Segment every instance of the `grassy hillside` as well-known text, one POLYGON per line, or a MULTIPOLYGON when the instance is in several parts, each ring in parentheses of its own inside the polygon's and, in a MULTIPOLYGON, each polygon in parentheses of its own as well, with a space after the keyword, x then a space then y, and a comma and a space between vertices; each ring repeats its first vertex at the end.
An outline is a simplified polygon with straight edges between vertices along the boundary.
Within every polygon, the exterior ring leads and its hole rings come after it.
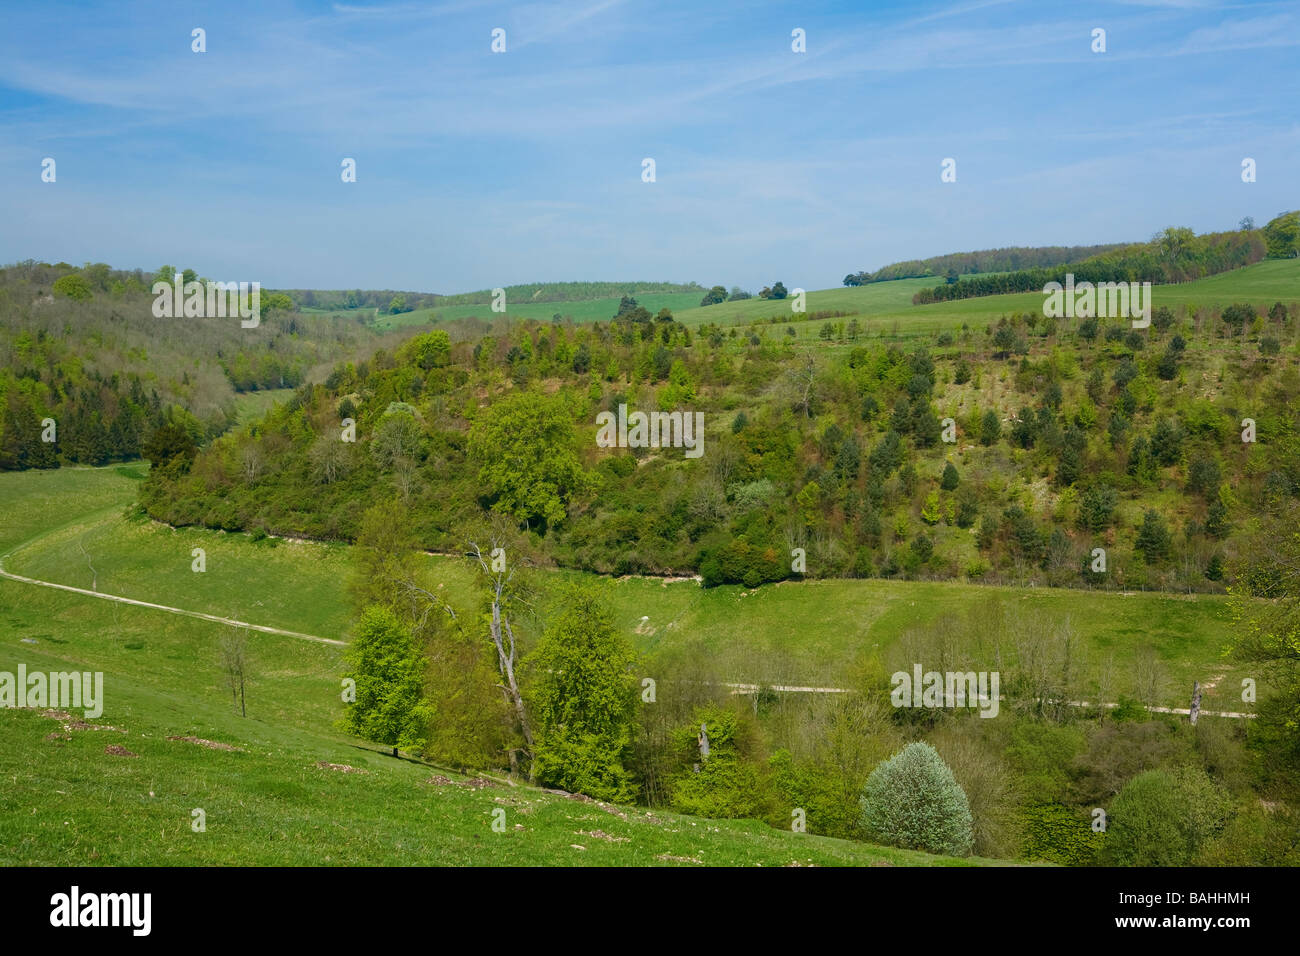
MULTIPOLYGON (((708 654, 720 678, 740 683, 809 686, 856 686, 865 670, 906 668, 932 632, 963 632, 967 621, 997 622, 1002 629, 1067 621, 1080 639, 1080 667, 1090 670, 1083 689, 1095 698, 1097 666, 1109 659, 1119 674, 1133 675, 1148 654, 1158 668, 1158 705, 1184 707, 1190 682, 1219 675, 1205 708, 1231 710, 1241 668, 1221 659, 1229 617, 1225 599, 1215 595, 1177 596, 1145 592, 1124 594, 1043 588, 1030 590, 951 583, 860 580, 788 582, 754 591, 735 586, 704 589, 696 582, 634 577, 612 578, 552 570, 541 576, 543 589, 573 579, 597 587, 626 637, 646 656, 689 649, 708 654)), ((32 501, 33 483, 27 475, 0 475, 0 503, 30 528, 64 495, 87 508, 24 544, 0 542, 5 570, 28 577, 329 638, 350 637, 351 609, 345 586, 353 560, 348 545, 266 539, 194 528, 173 529, 141 517, 125 517, 136 483, 119 469, 62 471, 42 477, 42 500, 32 501), (206 551, 207 571, 191 571, 191 551, 198 546, 206 551)), ((465 559, 428 555, 425 571, 458 607, 474 604, 472 568, 465 559)), ((975 657, 989 650, 973 640, 960 650, 975 657)), ((1110 693, 1137 693, 1126 677, 1110 693)), ((1015 649, 1008 640, 1005 662, 1015 659, 1015 649)), ((527 625, 521 632, 530 643, 536 635, 527 625)))
MULTIPOLYGON (((933 287, 934 278, 896 280, 861 286, 812 291, 806 296, 806 313, 842 312, 844 319, 858 315, 864 322, 864 336, 922 336, 944 331, 957 332, 965 324, 978 329, 1004 315, 1042 310, 1044 298, 1040 292, 982 297, 912 306, 912 296, 921 289, 933 287)), ((1209 307, 1217 303, 1244 302, 1265 310, 1275 301, 1291 302, 1300 298, 1300 259, 1268 260, 1225 273, 1185 283, 1153 286, 1153 304, 1177 310, 1186 307, 1209 307)), ((777 325, 794 324, 801 337, 814 337, 824 319, 791 322, 790 301, 753 299, 673 312, 677 320, 693 327, 706 323, 746 326, 777 319, 777 325)))
MULTIPOLYGON (((331 729, 339 711, 339 649, 273 635, 255 634, 248 718, 235 714, 215 653, 223 626, 0 579, 0 670, 91 670, 105 673, 105 711, 87 727, 30 710, 0 709, 0 865, 693 865, 969 865, 990 861, 947 858, 777 830, 752 821, 716 821, 600 804, 479 777, 471 779, 379 753, 331 729), (206 833, 190 829, 195 807, 206 812, 206 833), (505 809, 506 832, 492 831, 493 809, 505 809), (118 747, 135 756, 105 752, 118 747)), ((128 493, 133 478, 116 470, 65 470, 56 474, 0 475, 0 507, 15 520, 4 524, 3 549, 39 529, 79 523, 128 493)), ((260 564, 261 580, 273 573, 285 591, 301 586, 288 567, 260 564)), ((231 599, 242 585, 227 578, 231 599)))
MULTIPOLYGON (((993 863, 978 856, 957 860, 780 830, 791 805, 808 807, 810 834, 839 817, 835 801, 811 791, 772 813, 776 830, 755 821, 687 818, 664 809, 606 805, 398 760, 333 729, 345 665, 339 648, 271 634, 251 633, 247 719, 237 716, 217 658, 223 625, 0 579, 0 669, 91 670, 106 674, 106 709, 91 728, 25 711, 0 710, 0 774, 13 783, 0 796, 0 862, 8 864, 326 864, 948 865, 993 863), (196 807, 207 813, 207 833, 187 829, 196 807), (490 829, 497 809, 505 810, 506 833, 490 829)), ((1231 706, 1236 670, 1216 659, 1226 625, 1218 600, 878 581, 803 582, 752 591, 637 578, 595 579, 570 572, 545 572, 539 581, 543 594, 561 579, 582 577, 597 587, 624 634, 646 655, 642 670, 661 679, 661 706, 673 707, 673 657, 694 652, 715 678, 764 683, 868 680, 883 667, 958 660, 987 651, 990 638, 1002 633, 1004 688, 1012 690, 1021 649, 1040 629, 1075 623, 1074 669, 1090 670, 1108 654, 1115 672, 1141 671, 1144 652, 1157 658, 1168 703, 1181 704, 1189 678, 1220 684, 1204 700, 1205 709, 1231 706)), ((121 467, 0 476, 0 508, 14 518, 1 543, 7 568, 85 588, 92 572, 101 590, 222 614, 234 608, 258 624, 341 621, 345 613, 338 583, 349 561, 343 546, 265 541, 197 529, 175 531, 121 514, 141 471, 121 467), (191 545, 208 550, 209 572, 195 575, 187 564, 191 545)), ((1145 762, 1212 759, 1242 775, 1239 721, 1203 720, 1199 735, 1174 722, 1040 724, 1006 701, 1003 720, 948 720, 922 732, 939 746, 970 794, 984 846, 1005 848, 991 855, 1077 863, 1090 860, 1086 807, 1102 804, 1145 762), (1038 827, 1048 819, 1056 836, 1047 841, 1038 827)), ((800 729, 809 694, 754 697, 754 716, 773 747, 800 729)), ((463 561, 429 556, 425 579, 463 609, 475 600, 463 561)), ((863 772, 834 761, 822 773, 853 794, 863 772)), ((537 622, 524 616, 519 633, 527 648, 535 641, 537 622)))

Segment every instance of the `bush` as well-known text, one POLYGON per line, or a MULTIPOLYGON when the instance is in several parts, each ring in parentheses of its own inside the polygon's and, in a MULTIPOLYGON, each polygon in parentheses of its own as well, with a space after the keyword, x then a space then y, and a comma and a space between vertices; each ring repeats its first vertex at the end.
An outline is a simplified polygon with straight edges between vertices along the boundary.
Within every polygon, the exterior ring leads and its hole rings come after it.
POLYGON ((805 810, 807 832, 850 839, 858 836, 858 821, 851 802, 843 799, 844 772, 842 768, 797 761, 788 750, 781 749, 773 753, 768 763, 774 794, 778 797, 768 821, 775 828, 788 829, 791 823, 791 811, 796 808, 805 810))
POLYGON ((1118 493, 1111 486, 1098 484, 1085 492, 1081 500, 1077 520, 1077 524, 1080 530, 1099 532, 1105 530, 1111 524, 1118 501, 1118 493))
POLYGON ((1239 334, 1245 326, 1256 318, 1256 313, 1254 307, 1248 304, 1233 304, 1223 309, 1221 314, 1222 322, 1231 327, 1234 333, 1239 334))
POLYGON ((1176 378, 1178 372, 1177 353, 1172 350, 1167 350, 1159 360, 1156 367, 1156 373, 1161 380, 1170 381, 1176 378))
POLYGON ((790 574, 790 565, 783 552, 774 547, 751 544, 744 534, 722 546, 703 553, 699 563, 702 585, 707 588, 725 584, 743 583, 747 588, 755 588, 764 583, 785 580, 790 574))
POLYGON ((943 471, 940 486, 944 491, 951 491, 956 489, 960 482, 959 472, 951 462, 947 462, 943 471))
POLYGON ((1290 811, 1284 810, 1268 812, 1257 806, 1248 806, 1240 809, 1217 837, 1207 843, 1198 853, 1195 864, 1199 866, 1294 866, 1300 863, 1300 820, 1290 811))
POLYGON ((898 847, 959 856, 968 854, 973 841, 972 820, 966 795, 956 781, 952 772, 930 744, 911 743, 897 754, 877 766, 869 777, 860 800, 862 826, 871 839, 898 847))
POLYGON ((1217 493, 1221 480, 1221 470, 1216 460, 1206 457, 1197 457, 1191 461, 1188 467, 1187 490, 1191 492, 1198 492, 1208 497, 1217 493))
POLYGON ((1229 796, 1199 768, 1185 768, 1174 771, 1153 770, 1142 773, 1128 782, 1112 803, 1106 839, 1099 860, 1106 865, 1143 866, 1181 866, 1189 864, 1200 850, 1224 825, 1232 807, 1229 796))
POLYGON ((1139 531, 1136 542, 1136 549, 1142 553, 1148 563, 1155 564, 1165 559, 1169 554, 1172 544, 1170 535, 1163 520, 1158 512, 1150 508, 1145 514, 1143 523, 1139 531))
POLYGON ((987 410, 981 419, 980 436, 981 445, 989 446, 996 442, 1000 436, 1001 430, 1001 422, 995 410, 987 410))

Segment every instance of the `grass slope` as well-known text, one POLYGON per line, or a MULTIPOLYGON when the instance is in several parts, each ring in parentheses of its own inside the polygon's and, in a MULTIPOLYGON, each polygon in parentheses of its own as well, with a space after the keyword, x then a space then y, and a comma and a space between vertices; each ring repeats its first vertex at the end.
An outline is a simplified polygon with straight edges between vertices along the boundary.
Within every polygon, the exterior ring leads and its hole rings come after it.
MULTIPOLYGON (((101 670, 105 675, 103 714, 85 728, 29 710, 0 709, 0 865, 302 865, 454 864, 584 865, 977 865, 995 861, 954 859, 774 830, 753 821, 713 821, 609 805, 483 779, 468 781, 380 753, 330 729, 341 710, 339 649, 272 635, 250 634, 249 717, 236 715, 216 660, 222 626, 0 579, 0 671, 101 670), (189 736, 238 748, 227 751, 168 737, 189 736), (206 813, 206 833, 191 830, 194 809, 206 813), (492 830, 493 810, 505 809, 505 832, 492 830), (107 747, 121 748, 136 756, 109 754, 107 747)), ((29 538, 42 527, 65 527, 118 506, 133 480, 119 469, 0 476, 0 509, 14 519, 3 526, 3 547, 29 538)), ((285 591, 299 586, 285 566, 274 567, 285 591)))
POLYGON ((238 426, 244 426, 259 419, 276 404, 286 401, 294 394, 294 388, 268 389, 238 393, 235 398, 236 421, 238 426))

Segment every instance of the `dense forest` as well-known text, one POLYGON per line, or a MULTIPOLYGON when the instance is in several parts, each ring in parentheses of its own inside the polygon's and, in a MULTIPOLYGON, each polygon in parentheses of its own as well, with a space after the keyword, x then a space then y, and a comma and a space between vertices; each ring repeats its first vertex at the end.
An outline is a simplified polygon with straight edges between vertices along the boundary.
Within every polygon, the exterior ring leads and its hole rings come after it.
POLYGON ((305 310, 324 311, 377 310, 382 313, 397 314, 435 305, 439 298, 436 294, 393 290, 329 290, 291 289, 282 291, 289 296, 305 310))
MULTIPOLYGON (((154 273, 113 269, 105 264, 49 264, 28 260, 0 270, 0 469, 58 466, 59 461, 93 465, 141 456, 143 437, 167 417, 178 422, 200 445, 230 427, 236 419, 235 402, 238 393, 299 387, 312 369, 340 350, 362 356, 385 342, 353 319, 298 314, 292 299, 282 293, 264 292, 261 298, 261 322, 256 330, 242 329, 238 320, 153 317, 151 287, 158 277, 171 281, 175 268, 166 265, 154 273), (40 441, 46 419, 54 422, 53 441, 40 441)), ((187 281, 200 280, 194 270, 181 270, 187 281)))
POLYGON ((168 522, 352 540, 358 531, 359 505, 385 487, 400 496, 422 548, 455 549, 460 526, 494 512, 526 528, 543 558, 566 567, 620 574, 700 574, 707 585, 737 581, 752 586, 793 576, 940 578, 1092 587, 1215 590, 1249 520, 1298 494, 1300 479, 1294 422, 1300 382, 1281 350, 1296 342, 1296 303, 1277 303, 1264 315, 1247 306, 1158 312, 1150 330, 1092 319, 1060 322, 1020 313, 909 349, 835 325, 814 345, 797 345, 777 327, 691 329, 633 308, 611 322, 585 326, 503 321, 480 340, 455 343, 439 329, 364 361, 344 363, 258 422, 223 437, 189 461, 159 460, 145 498, 151 514, 168 522), (597 442, 597 415, 622 407, 647 412, 695 411, 703 414, 703 454, 695 459, 679 448, 601 448, 597 442), (1257 442, 1242 442, 1245 418, 1256 421, 1257 442), (1091 565, 1096 547, 1110 555, 1103 574, 1091 565), (803 572, 790 559, 796 547, 807 553, 803 572))

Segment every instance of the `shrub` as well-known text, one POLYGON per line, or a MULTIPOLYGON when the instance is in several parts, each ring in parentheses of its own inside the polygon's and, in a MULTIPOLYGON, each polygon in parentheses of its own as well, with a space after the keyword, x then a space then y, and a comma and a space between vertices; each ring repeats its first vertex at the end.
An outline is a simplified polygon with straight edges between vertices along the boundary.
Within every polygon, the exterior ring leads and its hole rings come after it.
POLYGON ((944 491, 952 491, 958 487, 960 480, 959 474, 956 468, 951 462, 947 462, 943 471, 940 486, 944 491))
POLYGON ((1159 360, 1156 366, 1156 372, 1159 378, 1164 381, 1170 381, 1176 378, 1178 372, 1177 353, 1171 349, 1168 349, 1159 360))
POLYGON ((1235 333, 1239 334, 1245 325, 1253 321, 1256 316, 1255 308, 1248 304, 1233 304, 1223 309, 1221 315, 1222 320, 1226 325, 1230 326, 1235 333))
POLYGON ((1099 861, 1108 865, 1145 866, 1182 866, 1190 863, 1202 845, 1206 843, 1224 826, 1231 808, 1229 796, 1199 768, 1186 768, 1175 771, 1157 770, 1147 771, 1130 780, 1112 803, 1105 842, 1099 861))
POLYGON ((928 561, 933 556, 934 550, 934 544, 932 539, 928 535, 921 534, 914 538, 909 545, 911 553, 915 556, 917 561, 921 563, 928 561))
POLYGON ((934 748, 926 743, 911 743, 897 754, 877 766, 869 776, 860 801, 862 826, 871 839, 898 847, 959 856, 969 853, 973 839, 972 820, 966 795, 934 748))
POLYGON ((859 835, 857 815, 853 811, 852 800, 843 800, 844 772, 842 768, 795 760, 788 750, 779 749, 769 758, 768 767, 774 793, 779 797, 768 820, 774 827, 789 829, 792 807, 805 810, 807 832, 851 839, 859 835))
POLYGON ((1136 547, 1143 555, 1148 563, 1155 564, 1168 556, 1171 546, 1171 538, 1163 520, 1157 511, 1151 509, 1146 512, 1136 542, 1136 547))
POLYGON ((1001 430, 1001 423, 996 411, 990 409, 985 412, 981 420, 980 435, 980 441, 982 445, 989 446, 996 442, 1000 436, 1001 430))
POLYGON ((785 580, 790 574, 789 562, 782 556, 788 552, 779 551, 774 547, 751 544, 743 534, 718 548, 703 553, 699 565, 703 587, 712 587, 723 584, 740 583, 752 589, 764 583, 785 580))
POLYGON ((1201 493, 1207 497, 1216 494, 1221 481, 1221 470, 1216 460, 1208 457, 1197 457, 1191 461, 1188 467, 1187 491, 1201 493))
POLYGON ((91 299, 93 294, 89 283, 82 275, 74 273, 58 278, 53 284, 52 289, 55 294, 62 295, 77 301, 85 301, 91 299))
POLYGON ((1202 847, 1194 861, 1197 866, 1294 866, 1300 861, 1300 821, 1293 812, 1285 810, 1270 812, 1254 806, 1243 807, 1215 838, 1202 847))
POLYGON ((1111 524, 1118 499, 1118 494, 1114 489, 1106 485, 1095 485, 1082 495, 1077 521, 1080 530, 1098 532, 1104 530, 1111 524))

